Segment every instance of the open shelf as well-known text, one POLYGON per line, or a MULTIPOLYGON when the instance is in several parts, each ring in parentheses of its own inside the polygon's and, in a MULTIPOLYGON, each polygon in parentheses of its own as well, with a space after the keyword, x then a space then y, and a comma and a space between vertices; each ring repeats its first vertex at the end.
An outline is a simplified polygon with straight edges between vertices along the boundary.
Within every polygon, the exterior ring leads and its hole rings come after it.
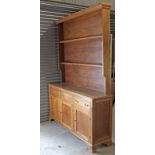
POLYGON ((60 41, 59 43, 68 43, 78 41, 92 39, 98 39, 104 37, 101 35, 97 35, 95 36, 91 36, 79 38, 67 40, 60 41))
POLYGON ((75 65, 84 66, 97 67, 104 67, 100 64, 92 64, 78 63, 66 62, 62 62, 59 64, 70 65, 75 65))

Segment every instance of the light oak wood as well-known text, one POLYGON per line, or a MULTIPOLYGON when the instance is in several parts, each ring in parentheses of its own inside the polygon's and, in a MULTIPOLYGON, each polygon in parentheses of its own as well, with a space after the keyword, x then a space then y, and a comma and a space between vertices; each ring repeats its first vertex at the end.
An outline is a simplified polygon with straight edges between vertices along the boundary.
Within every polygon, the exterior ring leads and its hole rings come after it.
POLYGON ((100 64, 96 65, 98 64, 88 64, 76 63, 66 62, 62 62, 59 64, 70 65, 76 65, 85 66, 98 67, 104 67, 100 64))
POLYGON ((99 64, 103 64, 102 59, 102 54, 103 46, 102 48, 103 40, 102 38, 97 38, 93 39, 81 40, 77 42, 73 42, 65 44, 64 47, 64 62, 72 62, 76 63, 91 64, 95 64, 93 65, 99 64))
POLYGON ((103 89, 104 87, 102 72, 102 67, 92 67, 88 66, 72 65, 64 65, 65 67, 65 82, 77 87, 79 87, 91 89, 98 91, 104 92, 105 90, 103 89))
POLYGON ((62 74, 62 82, 66 82, 72 85, 79 87, 87 88, 106 93, 107 95, 111 95, 111 71, 110 48, 110 11, 109 9, 110 5, 104 4, 99 4, 99 5, 89 9, 85 11, 80 11, 80 17, 76 13, 66 17, 69 19, 59 22, 58 21, 59 35, 59 41, 61 42, 59 45, 59 66, 62 74), (69 18, 72 16, 73 18, 69 18), (89 11, 94 10, 96 11, 89 11), (94 39, 87 39, 92 38, 94 39))
POLYGON ((106 89, 106 94, 111 94, 111 68, 110 53, 110 11, 106 9, 103 9, 102 11, 102 15, 103 21, 102 19, 103 25, 103 43, 104 51, 103 49, 104 66, 103 64, 104 68, 103 67, 104 71, 104 74, 106 83, 104 84, 106 84, 105 88, 106 86, 105 91, 106 89))
POLYGON ((106 2, 102 3, 99 3, 98 5, 85 9, 82 10, 69 16, 64 17, 63 19, 59 19, 57 22, 57 24, 59 24, 67 21, 81 16, 84 14, 89 14, 96 11, 103 9, 110 9, 111 7, 111 3, 107 3, 106 2))
POLYGON ((98 35, 96 36, 91 36, 85 37, 74 39, 66 40, 58 42, 60 43, 67 43, 79 41, 85 40, 94 39, 102 38, 102 35, 98 35))
POLYGON ((53 96, 51 96, 52 100, 51 98, 52 103, 51 101, 52 107, 51 105, 52 109, 52 117, 57 123, 58 121, 58 117, 59 119, 58 112, 58 100, 60 99, 53 96))
POLYGON ((89 131, 91 127, 91 125, 89 121, 90 117, 89 119, 89 114, 86 112, 88 111, 83 108, 80 108, 80 106, 76 106, 74 113, 74 122, 75 120, 74 129, 74 133, 75 131, 77 135, 78 135, 83 139, 87 141, 89 141, 89 138, 92 136, 88 134, 90 133, 89 131))
POLYGON ((49 96, 51 96, 50 104, 52 104, 52 108, 50 109, 50 113, 52 112, 53 116, 52 118, 57 122, 61 124, 65 127, 67 128, 73 133, 88 144, 92 152, 95 152, 97 146, 103 143, 109 145, 111 144, 111 132, 112 104, 112 96, 108 96, 103 94, 102 92, 98 92, 84 88, 80 88, 72 86, 66 83, 56 83, 54 84, 49 84, 49 96), (61 95, 56 95, 54 96, 52 92, 56 90, 58 92, 55 94, 59 94, 61 95))
POLYGON ((67 83, 55 83, 51 85, 50 88, 52 92, 52 89, 59 88, 59 90, 63 90, 64 93, 64 91, 67 92, 69 91, 70 92, 72 91, 80 96, 80 95, 82 96, 80 97, 85 96, 85 100, 91 101, 91 98, 96 101, 103 97, 104 96, 111 97, 111 95, 107 96, 106 94, 102 92, 89 89, 85 88, 77 87, 67 83))
POLYGON ((93 153, 97 152, 96 151, 96 146, 88 146, 88 147, 91 151, 93 153))
POLYGON ((70 104, 70 101, 67 102, 63 100, 61 101, 62 105, 62 125, 63 125, 67 128, 71 130, 73 129, 73 123, 72 116, 73 118, 72 114, 73 116, 72 108, 72 104, 70 104))
POLYGON ((63 23, 64 35, 64 39, 62 40, 66 40, 75 39, 88 37, 101 35, 102 33, 102 16, 101 11, 97 11, 90 14, 84 14, 81 16, 75 19, 67 21, 63 23))
POLYGON ((100 3, 99 5, 85 9, 79 12, 75 13, 57 21, 58 26, 59 50, 59 63, 58 65, 61 72, 61 76, 62 82, 53 84, 49 84, 49 101, 50 106, 49 119, 53 119, 67 128, 74 134, 87 143, 92 152, 96 151, 97 146, 103 143, 107 145, 111 145, 112 133, 112 111, 111 78, 111 69, 110 46, 110 8, 111 4, 107 3, 100 3))
POLYGON ((50 111, 49 109, 49 115, 48 119, 51 120, 53 119, 52 114, 52 96, 50 94, 52 93, 52 89, 49 85, 48 89, 49 95, 49 107, 50 111))

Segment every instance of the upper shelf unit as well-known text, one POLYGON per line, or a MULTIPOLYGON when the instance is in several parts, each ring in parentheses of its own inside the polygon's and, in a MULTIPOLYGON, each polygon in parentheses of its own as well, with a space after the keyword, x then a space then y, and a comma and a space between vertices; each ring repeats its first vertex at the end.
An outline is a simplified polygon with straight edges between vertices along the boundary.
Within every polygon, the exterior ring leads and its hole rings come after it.
POLYGON ((111 70, 110 65, 111 67, 110 58, 110 5, 106 4, 100 4, 87 9, 86 9, 68 16, 61 19, 57 21, 58 27, 59 39, 58 43, 59 47, 59 64, 61 70, 62 82, 64 82, 78 87, 85 88, 102 92, 106 92, 106 94, 110 94, 110 82, 111 70))

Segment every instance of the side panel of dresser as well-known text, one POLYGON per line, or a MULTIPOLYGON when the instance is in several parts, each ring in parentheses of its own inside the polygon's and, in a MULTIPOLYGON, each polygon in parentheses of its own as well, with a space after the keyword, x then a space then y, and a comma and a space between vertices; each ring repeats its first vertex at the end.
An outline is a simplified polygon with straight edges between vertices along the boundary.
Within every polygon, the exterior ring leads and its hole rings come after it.
POLYGON ((62 110, 61 105, 62 107, 61 103, 60 94, 60 90, 57 88, 55 88, 50 85, 49 86, 49 120, 53 119, 57 122, 61 123, 62 119, 62 112, 61 108, 62 110))
POLYGON ((49 120, 52 120, 53 119, 52 114, 53 116, 52 111, 52 97, 51 93, 52 89, 51 90, 51 85, 49 83, 48 87, 49 95, 49 120))
POLYGON ((93 145, 95 146, 102 143, 104 144, 111 145, 112 143, 112 97, 109 97, 105 98, 99 99, 95 101, 94 100, 93 111, 93 145))

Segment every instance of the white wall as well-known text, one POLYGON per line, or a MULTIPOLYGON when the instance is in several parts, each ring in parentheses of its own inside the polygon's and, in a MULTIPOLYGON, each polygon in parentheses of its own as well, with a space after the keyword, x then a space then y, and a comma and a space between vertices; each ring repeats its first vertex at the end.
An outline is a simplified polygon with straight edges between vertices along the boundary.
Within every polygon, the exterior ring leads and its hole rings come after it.
POLYGON ((96 4, 100 2, 107 2, 112 3, 112 10, 115 10, 115 0, 54 0, 56 1, 63 2, 72 3, 76 4, 89 6, 92 5, 96 4))

